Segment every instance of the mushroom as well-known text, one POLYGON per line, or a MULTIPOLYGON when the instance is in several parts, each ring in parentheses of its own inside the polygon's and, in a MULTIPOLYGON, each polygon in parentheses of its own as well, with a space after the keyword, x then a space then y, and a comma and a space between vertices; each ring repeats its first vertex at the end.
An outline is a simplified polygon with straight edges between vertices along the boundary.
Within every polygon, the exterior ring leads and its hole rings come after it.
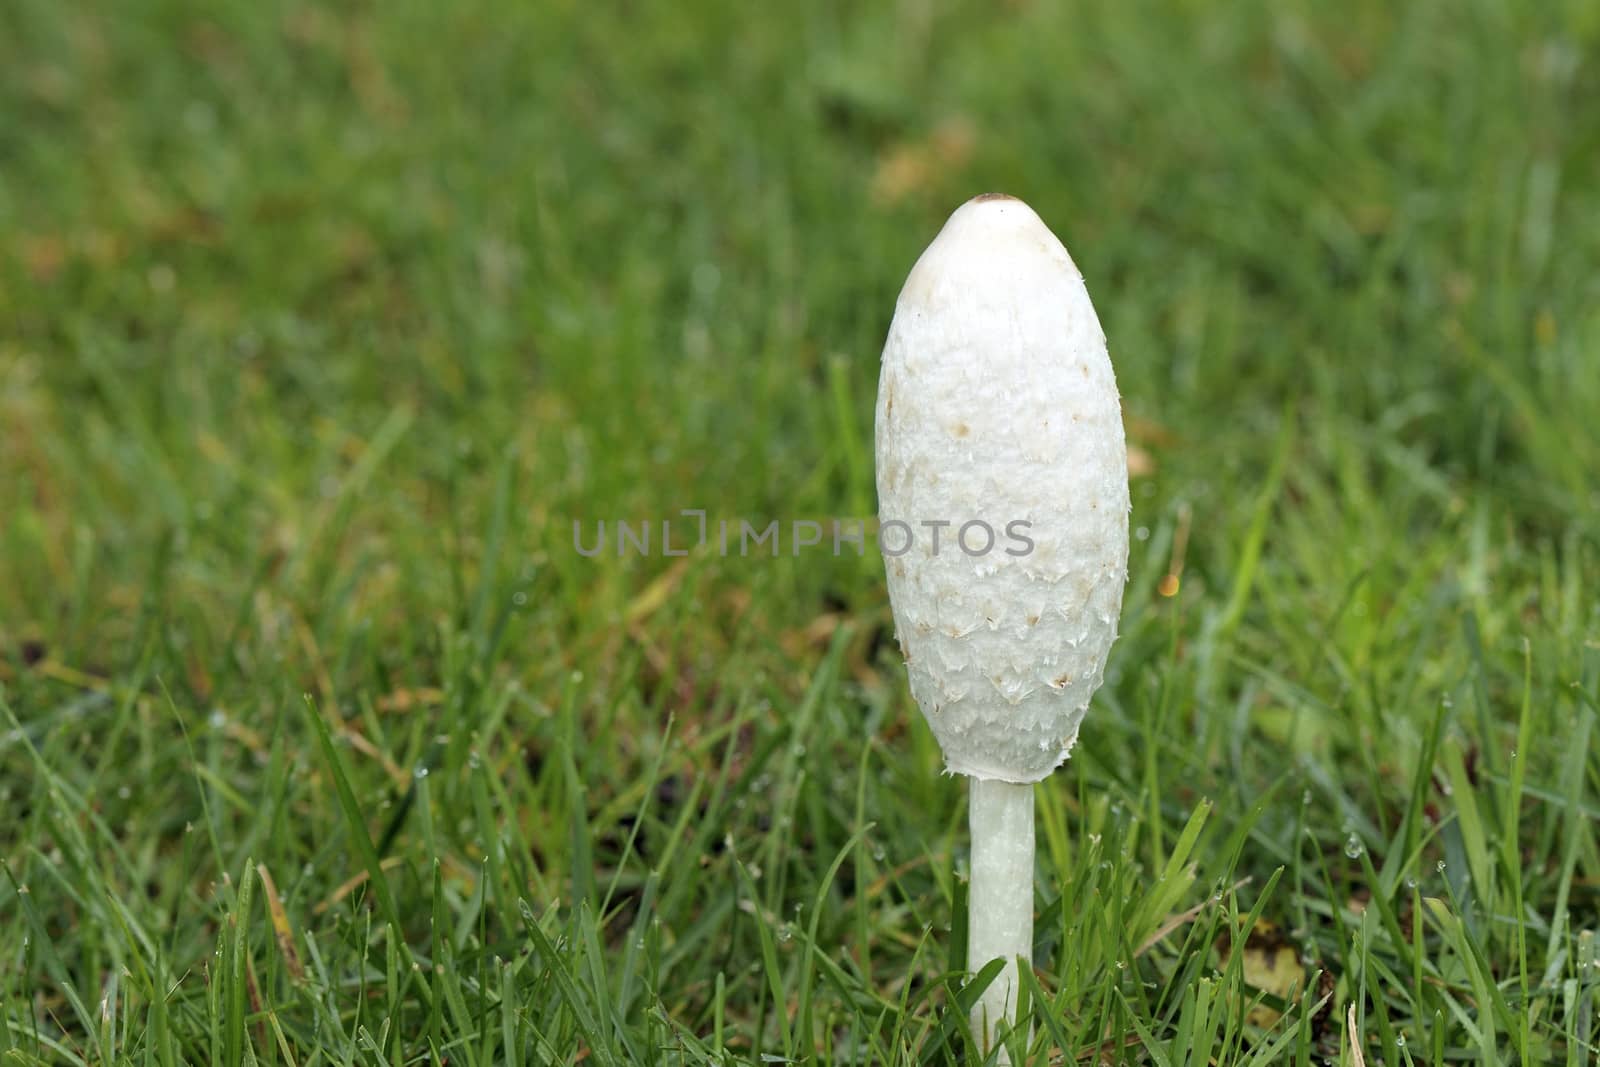
POLYGON ((988 1051, 999 1027, 1015 1023, 1019 961, 1031 962, 1035 844, 1033 787, 1068 758, 1115 637, 1127 570, 1129 497, 1126 449, 1118 393, 1104 335, 1079 271, 1059 240, 1024 202, 1001 194, 986 194, 962 204, 919 258, 901 291, 882 356, 876 422, 876 459, 881 528, 892 520, 913 531, 910 547, 888 559, 888 590, 913 695, 941 747, 948 772, 968 776, 971 850, 968 936, 970 972, 1000 958, 1005 966, 973 1008, 973 1033, 988 1051))

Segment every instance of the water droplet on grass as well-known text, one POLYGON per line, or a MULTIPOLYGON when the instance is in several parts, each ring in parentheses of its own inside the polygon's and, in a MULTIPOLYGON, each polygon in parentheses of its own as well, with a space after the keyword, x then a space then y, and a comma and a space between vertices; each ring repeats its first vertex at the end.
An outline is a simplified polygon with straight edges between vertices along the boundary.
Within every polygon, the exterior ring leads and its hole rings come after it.
POLYGON ((1355 859, 1360 858, 1364 850, 1362 843, 1358 836, 1353 831, 1347 838, 1344 850, 1348 858, 1355 859))

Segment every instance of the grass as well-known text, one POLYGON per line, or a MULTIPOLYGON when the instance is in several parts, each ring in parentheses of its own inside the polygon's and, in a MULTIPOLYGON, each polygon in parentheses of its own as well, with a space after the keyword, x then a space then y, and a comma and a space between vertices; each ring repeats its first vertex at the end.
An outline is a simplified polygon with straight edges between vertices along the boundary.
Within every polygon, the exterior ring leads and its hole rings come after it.
POLYGON ((1028 983, 1034 1063, 1600 1063, 1600 494, 1598 18, 1589 4, 1129 4, 655 5, 12 3, 0 18, 0 1064, 971 1063, 963 1010, 964 801, 906 693, 875 555, 580 557, 571 522, 658 519, 692 507, 734 521, 870 515, 876 359, 900 280, 949 209, 988 188, 1026 197, 1074 249, 1110 337, 1135 453, 1132 578, 1109 673, 1070 765, 1041 786, 1036 979, 1028 983))

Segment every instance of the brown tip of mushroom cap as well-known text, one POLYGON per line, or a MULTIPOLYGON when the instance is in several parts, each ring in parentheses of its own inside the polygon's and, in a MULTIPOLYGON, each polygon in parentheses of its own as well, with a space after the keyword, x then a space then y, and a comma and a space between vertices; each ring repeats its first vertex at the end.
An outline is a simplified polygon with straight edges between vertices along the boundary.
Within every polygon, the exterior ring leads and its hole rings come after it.
POLYGON ((1012 201, 1018 199, 1006 193, 992 192, 977 195, 971 199, 971 203, 980 203, 992 201, 1012 201))

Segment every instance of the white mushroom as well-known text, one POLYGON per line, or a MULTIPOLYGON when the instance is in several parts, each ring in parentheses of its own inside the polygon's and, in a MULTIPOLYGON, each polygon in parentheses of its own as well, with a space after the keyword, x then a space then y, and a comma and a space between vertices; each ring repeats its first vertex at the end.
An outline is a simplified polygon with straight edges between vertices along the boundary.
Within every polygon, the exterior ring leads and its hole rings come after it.
POLYGON ((973 844, 969 901, 969 969, 975 972, 995 957, 1009 961, 974 1009, 973 1029, 987 1048, 998 1024, 1015 1016, 1018 958, 1031 959, 1034 858, 1033 786, 1068 758, 1115 636, 1126 574, 1129 501, 1126 454, 1118 393, 1102 330, 1079 272, 1064 247, 1026 203, 990 193, 961 205, 914 266, 900 294, 882 358, 876 421, 877 484, 890 599, 914 697, 942 748, 948 771, 971 776, 969 816, 973 844))

